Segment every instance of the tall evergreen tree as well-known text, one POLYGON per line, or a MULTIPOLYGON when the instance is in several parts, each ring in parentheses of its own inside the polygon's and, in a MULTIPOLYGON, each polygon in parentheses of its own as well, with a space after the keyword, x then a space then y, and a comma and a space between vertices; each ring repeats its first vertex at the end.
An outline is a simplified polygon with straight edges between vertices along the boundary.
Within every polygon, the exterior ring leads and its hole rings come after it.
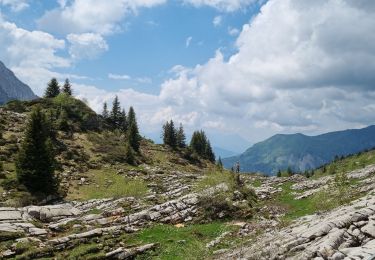
POLYGON ((70 83, 69 79, 66 79, 62 89, 62 92, 70 96, 72 96, 72 87, 70 83))
POLYGON ((177 135, 173 120, 168 121, 170 122, 167 121, 165 125, 163 127, 163 140, 164 144, 168 145, 171 147, 175 148, 177 145, 177 135))
POLYGON ((16 170, 18 181, 22 184, 31 192, 36 193, 51 194, 56 192, 58 187, 58 182, 54 175, 55 165, 55 161, 52 143, 49 136, 51 127, 49 126, 44 113, 42 113, 41 109, 38 105, 32 112, 26 128, 24 139, 21 146, 16 163, 16 170))
POLYGON ((215 162, 215 155, 213 151, 209 140, 207 140, 205 147, 205 151, 204 156, 205 158, 212 162, 215 162))
POLYGON ((127 120, 128 118, 128 139, 129 143, 134 150, 138 152, 139 150, 141 138, 139 134, 135 111, 134 111, 133 107, 130 107, 129 110, 127 120))
POLYGON ((104 119, 108 119, 109 118, 109 114, 107 104, 108 103, 104 102, 103 107, 102 115, 104 119))
POLYGON ((223 170, 224 167, 223 166, 222 160, 220 156, 219 157, 219 158, 217 162, 217 167, 220 169, 218 170, 223 170))
POLYGON ((192 138, 190 144, 190 148, 196 153, 203 158, 207 159, 214 163, 215 159, 215 156, 212 149, 210 142, 207 138, 207 137, 203 130, 199 131, 195 131, 192 136, 192 138))
POLYGON ((177 131, 176 137, 177 141, 177 146, 180 148, 185 148, 186 146, 186 138, 182 124, 180 122, 180 125, 177 131))
POLYGON ((128 128, 128 122, 126 114, 125 109, 123 109, 120 115, 120 129, 124 132, 126 132, 128 128))
POLYGON ((44 97, 47 98, 53 98, 59 95, 60 93, 60 88, 58 82, 56 78, 52 78, 50 82, 48 84, 47 88, 46 88, 44 97))
POLYGON ((120 128, 121 114, 121 108, 120 103, 118 99, 118 96, 116 95, 113 102, 112 107, 112 109, 110 115, 110 120, 114 128, 118 129, 120 128))

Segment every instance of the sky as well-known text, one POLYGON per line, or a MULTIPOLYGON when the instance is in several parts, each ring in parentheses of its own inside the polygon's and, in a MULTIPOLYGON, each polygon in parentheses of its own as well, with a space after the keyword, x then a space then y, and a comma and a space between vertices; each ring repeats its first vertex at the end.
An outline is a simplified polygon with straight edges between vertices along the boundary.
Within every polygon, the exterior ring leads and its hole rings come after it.
POLYGON ((42 95, 48 81, 54 76, 62 81, 66 78, 71 79, 76 97, 86 100, 95 111, 100 112, 104 101, 110 104, 116 94, 126 109, 131 105, 135 107, 142 133, 150 138, 159 139, 162 125, 166 120, 173 119, 177 124, 182 122, 188 134, 197 129, 204 129, 215 146, 236 152, 244 151, 249 145, 263 140, 277 133, 300 133, 314 135, 330 131, 364 127, 375 123, 375 1, 368 0, 147 0, 0 0, 0 59, 7 66, 38 95, 42 95))

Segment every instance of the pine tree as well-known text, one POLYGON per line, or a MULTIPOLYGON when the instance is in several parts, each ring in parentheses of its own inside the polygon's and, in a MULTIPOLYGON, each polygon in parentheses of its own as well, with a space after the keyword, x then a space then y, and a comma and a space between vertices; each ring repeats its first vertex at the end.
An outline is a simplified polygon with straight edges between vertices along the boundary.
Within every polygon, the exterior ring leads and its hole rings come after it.
POLYGON ((45 93, 44 97, 47 98, 53 98, 59 95, 60 94, 60 90, 58 82, 56 78, 52 78, 50 82, 49 82, 46 91, 45 89, 45 93))
POLYGON ((164 144, 174 148, 177 146, 177 135, 173 120, 170 120, 170 122, 167 121, 165 125, 163 127, 163 140, 164 144))
POLYGON ((191 149, 199 155, 202 156, 206 155, 205 154, 206 145, 207 139, 205 133, 202 131, 195 131, 192 136, 192 138, 190 144, 191 149))
POLYGON ((213 162, 215 161, 215 154, 214 154, 209 140, 208 139, 205 146, 205 150, 204 157, 210 161, 213 162))
POLYGON ((136 119, 136 115, 134 110, 133 107, 131 107, 129 108, 128 117, 128 141, 134 151, 138 152, 139 150, 141 137, 140 137, 137 123, 136 119))
POLYGON ((66 79, 62 89, 62 92, 70 96, 72 96, 72 87, 69 81, 69 79, 66 79))
POLYGON ((108 119, 109 118, 109 114, 107 106, 107 104, 108 103, 104 102, 103 107, 102 115, 104 119, 108 119))
POLYGON ((125 109, 123 109, 120 115, 120 129, 124 132, 126 132, 128 128, 127 116, 126 115, 125 109))
POLYGON ((176 136, 177 146, 180 148, 185 148, 186 146, 186 138, 182 124, 180 123, 179 130, 178 128, 176 136))
POLYGON ((277 177, 281 177, 282 175, 280 168, 277 173, 277 177))
POLYGON ((112 109, 110 115, 110 121, 115 129, 119 129, 120 128, 121 108, 120 103, 118 99, 118 96, 116 95, 113 102, 112 107, 112 109))
POLYGON ((219 170, 223 170, 224 167, 223 166, 222 160, 220 156, 219 157, 219 158, 217 162, 217 166, 219 170))
POLYGON ((49 136, 49 132, 51 128, 48 123, 44 114, 39 106, 38 106, 33 109, 26 127, 25 136, 20 149, 16 163, 16 168, 17 178, 20 184, 23 184, 30 192, 35 193, 51 194, 57 192, 58 182, 54 175, 55 165, 55 159, 53 153, 53 147, 49 136))

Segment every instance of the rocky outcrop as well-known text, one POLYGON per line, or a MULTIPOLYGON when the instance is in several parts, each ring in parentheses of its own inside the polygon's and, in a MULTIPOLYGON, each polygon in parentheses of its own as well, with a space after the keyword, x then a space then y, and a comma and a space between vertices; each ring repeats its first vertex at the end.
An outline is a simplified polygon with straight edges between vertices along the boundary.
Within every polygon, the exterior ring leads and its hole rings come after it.
POLYGON ((275 230, 269 232, 258 238, 252 245, 247 248, 232 252, 221 257, 221 259, 307 259, 369 259, 374 256, 375 250, 375 244, 374 240, 375 234, 375 196, 371 195, 356 201, 351 205, 339 208, 323 215, 314 215, 301 218, 292 225, 279 231, 275 230))

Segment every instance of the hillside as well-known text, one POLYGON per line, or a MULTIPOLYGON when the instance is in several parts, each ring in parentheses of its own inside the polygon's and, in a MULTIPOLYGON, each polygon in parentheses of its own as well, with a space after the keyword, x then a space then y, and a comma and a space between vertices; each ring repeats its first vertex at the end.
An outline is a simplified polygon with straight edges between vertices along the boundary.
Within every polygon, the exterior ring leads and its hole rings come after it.
POLYGON ((5 66, 0 60, 0 105, 5 103, 11 100, 31 100, 37 98, 37 97, 32 91, 29 86, 28 86, 22 82, 16 77, 12 71, 5 67, 5 66))
POLYGON ((284 170, 290 167, 295 171, 303 171, 316 168, 333 160, 337 156, 344 156, 375 147, 375 126, 370 126, 366 128, 341 131, 328 133, 316 136, 308 136, 301 134, 282 135, 278 134, 262 142, 256 144, 249 148, 241 155, 223 159, 224 166, 230 168, 236 161, 240 162, 242 171, 247 172, 262 172, 267 174, 274 175, 279 169, 284 170))

